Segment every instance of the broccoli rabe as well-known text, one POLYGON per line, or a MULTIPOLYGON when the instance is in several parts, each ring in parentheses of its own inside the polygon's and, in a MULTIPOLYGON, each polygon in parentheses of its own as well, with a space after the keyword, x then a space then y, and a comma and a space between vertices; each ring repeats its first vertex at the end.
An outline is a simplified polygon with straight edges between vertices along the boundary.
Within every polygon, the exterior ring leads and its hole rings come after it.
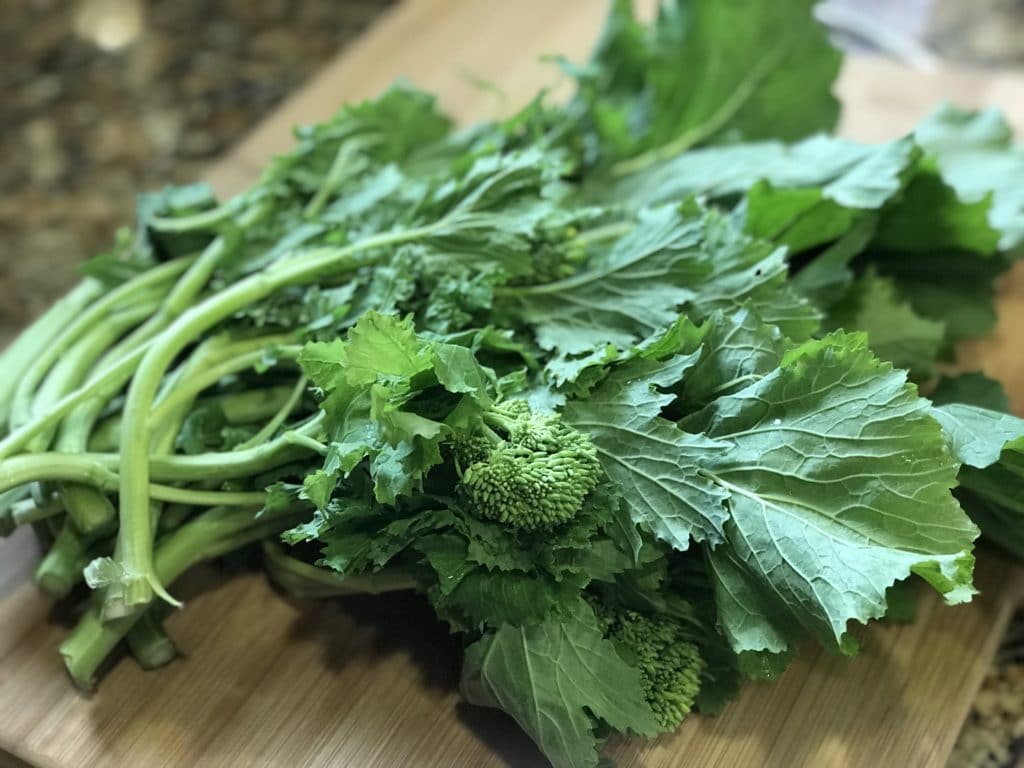
POLYGON ((550 528, 571 520, 579 513, 587 496, 596 486, 602 474, 595 448, 587 435, 564 423, 558 415, 533 413, 525 401, 517 400, 494 406, 485 412, 479 429, 457 446, 456 457, 461 475, 461 487, 474 514, 518 529, 535 530, 550 528))
POLYGON ((644 695, 664 733, 674 731, 690 712, 699 692, 704 663, 697 646, 690 641, 682 624, 668 616, 656 616, 625 609, 610 608, 593 601, 593 607, 606 636, 612 642, 623 659, 639 670, 644 695))

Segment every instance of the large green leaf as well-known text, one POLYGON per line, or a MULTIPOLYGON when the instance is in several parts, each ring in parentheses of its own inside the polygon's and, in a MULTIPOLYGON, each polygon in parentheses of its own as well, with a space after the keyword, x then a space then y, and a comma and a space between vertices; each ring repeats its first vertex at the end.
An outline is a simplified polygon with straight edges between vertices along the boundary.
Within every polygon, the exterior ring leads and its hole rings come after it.
POLYGON ((861 335, 834 335, 806 344, 787 354, 779 368, 747 388, 722 398, 684 422, 684 428, 729 444, 730 450, 703 454, 700 472, 728 494, 729 520, 724 544, 708 549, 719 581, 720 621, 736 651, 780 651, 803 629, 850 652, 855 647, 846 632, 850 621, 865 622, 886 613, 885 591, 894 583, 916 572, 954 603, 969 598, 973 560, 970 551, 977 532, 951 494, 958 466, 928 408, 900 374, 873 357, 861 335))
POLYGON ((658 732, 657 723, 642 694, 639 672, 621 659, 610 641, 605 640, 591 608, 580 599, 571 615, 521 627, 506 625, 471 646, 466 651, 461 690, 470 703, 498 708, 510 714, 538 745, 555 768, 591 768, 597 763, 600 740, 595 734, 599 719, 618 731, 652 736, 658 732))
MULTIPOLYGON (((749 236, 734 220, 715 210, 704 210, 693 203, 676 207, 666 206, 641 211, 635 227, 605 252, 597 254, 584 270, 570 278, 537 286, 507 289, 504 293, 507 305, 534 327, 539 344, 562 355, 579 355, 596 350, 599 358, 609 346, 626 349, 676 322, 682 309, 696 322, 718 311, 735 312, 750 304, 763 318, 797 339, 805 339, 818 329, 819 316, 815 308, 786 284, 787 264, 785 248, 749 236)), ((559 361, 554 372, 557 380, 573 380, 579 372, 578 362, 559 361)))
POLYGON ((641 213, 635 227, 610 248, 594 257, 586 270, 568 279, 510 292, 518 313, 535 327, 538 340, 542 347, 570 354, 585 352, 611 343, 625 348, 676 319, 679 306, 694 296, 709 268, 701 247, 704 235, 703 215, 690 207, 684 211, 669 207, 641 213))
POLYGON ((914 137, 920 146, 935 156, 944 179, 966 200, 991 204, 988 219, 991 225, 1001 233, 1000 248, 1007 249, 1019 245, 1024 239, 1024 186, 1019 182, 1024 176, 1024 150, 1012 145, 1013 131, 998 110, 966 111, 945 103, 917 127, 914 137))
POLYGON ((909 370, 918 380, 934 375, 935 366, 944 342, 946 325, 942 322, 921 316, 899 295, 898 289, 892 280, 867 271, 852 287, 842 301, 831 308, 826 323, 832 328, 864 331, 867 335, 872 351, 882 359, 900 368, 909 370))
POLYGON ((628 365, 615 372, 585 400, 568 402, 563 413, 567 421, 591 436, 605 471, 616 484, 635 522, 679 550, 688 549, 691 537, 701 541, 720 542, 727 515, 723 502, 727 494, 699 472, 700 463, 706 454, 726 452, 728 444, 685 432, 659 414, 676 396, 660 392, 658 388, 676 384, 699 357, 699 353, 678 357, 669 364, 645 371, 641 364, 628 365))
POLYGON ((600 143, 603 160, 628 157, 642 151, 666 147, 669 155, 696 144, 771 137, 791 140, 834 127, 840 108, 830 89, 840 64, 840 54, 831 47, 825 29, 812 18, 813 0, 781 0, 771 3, 737 4, 706 0, 670 0, 661 4, 656 22, 647 28, 635 20, 631 0, 617 0, 588 67, 573 70, 581 84, 573 107, 583 115, 600 143))

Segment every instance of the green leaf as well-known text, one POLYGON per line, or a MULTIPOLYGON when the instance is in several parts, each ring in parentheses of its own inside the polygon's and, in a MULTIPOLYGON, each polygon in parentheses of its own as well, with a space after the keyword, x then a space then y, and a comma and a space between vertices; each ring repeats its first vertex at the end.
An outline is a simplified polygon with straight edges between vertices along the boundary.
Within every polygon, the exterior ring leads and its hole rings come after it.
POLYGON ((666 155, 697 144, 769 137, 791 140, 834 127, 838 114, 838 103, 830 89, 839 69, 840 55, 830 44, 826 32, 812 17, 813 0, 784 0, 772 3, 733 5, 707 0, 671 0, 660 5, 658 19, 647 29, 634 20, 632 1, 617 0, 588 67, 571 70, 579 79, 579 92, 572 108, 582 112, 601 144, 602 155, 620 158, 667 145, 666 155))
POLYGON ((766 324, 752 309, 742 309, 737 313, 729 315, 717 313, 708 320, 706 335, 697 362, 682 377, 680 398, 689 412, 697 410, 719 396, 742 389, 777 367, 788 344, 777 327, 766 324))
POLYGON ((445 594, 440 590, 431 593, 432 602, 439 617, 450 622, 459 631, 472 631, 482 626, 499 627, 504 624, 521 625, 535 623, 553 614, 558 615, 571 610, 579 598, 584 579, 556 580, 544 574, 533 574, 518 572, 491 572, 481 568, 475 568, 464 575, 454 587, 445 594))
POLYGON ((508 713, 529 734, 555 768, 594 768, 601 742, 595 733, 600 720, 618 731, 652 736, 658 732, 657 724, 643 696, 638 671, 625 663, 604 637, 590 607, 580 599, 567 617, 552 617, 539 624, 520 627, 505 625, 472 645, 466 650, 461 687, 464 697, 472 704, 498 708, 508 713))
POLYGON ((790 284, 795 291, 811 300, 814 305, 825 311, 845 296, 854 280, 854 272, 849 266, 856 256, 863 252, 874 237, 878 219, 872 216, 860 219, 848 232, 821 253, 794 275, 790 276, 790 284))
POLYGON ((731 447, 728 451, 707 453, 701 459, 702 472, 727 494, 730 518, 725 528, 725 543, 710 551, 718 582, 721 624, 736 651, 778 651, 792 646, 792 638, 807 631, 849 653, 856 649, 846 625, 884 616, 886 589, 915 572, 956 604, 971 597, 972 543, 978 533, 951 495, 958 467, 928 409, 902 375, 872 356, 860 335, 833 335, 790 351, 776 370, 742 391, 721 398, 683 424, 731 447))
POLYGON ((440 384, 451 393, 464 393, 472 395, 481 402, 487 402, 497 383, 494 372, 490 369, 483 367, 469 348, 452 344, 443 344, 439 343, 434 346, 434 358, 433 368, 440 384))
POLYGON ((349 332, 345 346, 344 375, 350 385, 357 386, 375 382, 381 376, 400 378, 408 378, 431 368, 433 364, 433 350, 417 337, 410 317, 403 320, 396 317, 375 312, 364 313, 349 332))
POLYGON ((771 186, 772 194, 765 188, 755 208, 783 203, 791 211, 798 199, 785 194, 783 190, 819 190, 821 199, 844 208, 865 211, 878 210, 901 191, 919 156, 919 151, 911 140, 905 139, 877 146, 863 145, 839 138, 820 135, 792 144, 772 140, 694 150, 610 184, 606 182, 590 191, 594 198, 639 206, 680 200, 692 196, 705 196, 715 199, 729 199, 745 194, 761 181, 771 186))
POLYGON ((824 197, 823 189, 812 188, 774 189, 768 181, 761 181, 754 185, 747 194, 745 212, 745 230, 755 237, 766 239, 787 247, 790 253, 798 253, 818 245, 836 240, 850 230, 858 218, 859 212, 851 208, 844 207, 824 197))
POLYGON ((844 299, 831 308, 826 324, 833 329, 859 330, 867 334, 870 347, 879 358, 892 363, 895 367, 909 370, 912 376, 919 379, 926 379, 933 374, 945 337, 945 324, 919 315, 899 294, 896 283, 869 270, 852 287, 844 299))
POLYGON ((929 166, 916 173, 904 191, 900 200, 886 210, 880 220, 877 236, 877 246, 889 250, 926 254, 934 250, 947 249, 968 251, 989 256, 996 252, 1000 237, 999 232, 993 229, 988 220, 990 205, 988 196, 975 202, 963 202, 954 189, 946 183, 938 172, 929 166))
POLYGON ((984 336, 994 328, 996 320, 994 281, 1006 268, 1000 260, 980 258, 969 253, 934 251, 925 256, 874 251, 870 254, 872 263, 879 273, 894 280, 900 292, 917 314, 945 323, 947 342, 984 336))
POLYGON ((992 227, 1001 232, 1000 249, 1009 250, 1024 241, 1024 186, 1019 182, 1024 176, 1024 149, 1012 146, 1013 131, 998 110, 966 111, 944 103, 916 128, 914 137, 918 144, 935 157, 944 181, 954 188, 964 201, 981 203, 991 198, 988 220, 992 227))
POLYGON ((335 339, 329 342, 312 342, 305 344, 298 356, 298 361, 304 373, 313 385, 324 390, 330 390, 337 386, 345 365, 345 342, 340 339, 335 339))
MULTIPOLYGON (((965 404, 952 403, 933 407, 931 413, 941 426, 957 459, 964 464, 981 469, 996 463, 1007 444, 1024 436, 1024 420, 1012 415, 965 404)), ((1024 486, 1024 478, 1017 483, 1024 486)))
POLYGON ((1004 413, 1010 413, 1009 399, 1001 383, 977 371, 953 376, 943 376, 938 382, 930 397, 934 405, 944 405, 952 403, 961 403, 1004 413))
POLYGON ((777 326, 788 336, 797 340, 806 339, 818 330, 820 317, 816 309, 787 284, 788 270, 786 249, 764 240, 755 239, 746 234, 736 221, 713 211, 705 218, 703 249, 711 266, 707 277, 696 288, 694 297, 685 303, 691 320, 702 320, 717 311, 737 312, 746 307, 754 308, 766 323, 777 326))
POLYGON ((627 348, 645 336, 671 324, 677 317, 678 307, 695 295, 694 291, 708 270, 700 248, 703 235, 702 217, 691 210, 681 211, 671 206, 641 213, 633 230, 620 239, 610 248, 591 259, 586 270, 571 278, 512 292, 517 313, 535 328, 538 341, 542 348, 568 354, 577 354, 612 345, 627 348))
POLYGON ((637 361, 616 371, 584 401, 569 401, 562 414, 568 422, 591 436, 606 474, 617 485, 634 522, 680 550, 687 550, 691 536, 699 541, 719 542, 728 516, 723 503, 728 494, 699 472, 704 455, 728 451, 728 444, 685 432, 661 416, 661 411, 675 399, 675 395, 659 393, 658 386, 674 386, 699 359, 698 352, 656 367, 645 361, 637 361))
POLYGON ((310 501, 320 512, 325 509, 337 484, 337 476, 321 469, 308 474, 303 480, 303 493, 302 497, 310 501))

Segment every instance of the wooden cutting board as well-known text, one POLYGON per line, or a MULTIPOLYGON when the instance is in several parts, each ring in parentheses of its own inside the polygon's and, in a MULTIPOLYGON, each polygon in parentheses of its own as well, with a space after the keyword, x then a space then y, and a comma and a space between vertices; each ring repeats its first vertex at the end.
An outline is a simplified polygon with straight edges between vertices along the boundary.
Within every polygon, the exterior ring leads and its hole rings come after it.
MULTIPOLYGON (((464 707, 455 694, 460 648, 418 600, 404 596, 317 603, 289 600, 273 592, 258 574, 198 569, 174 588, 188 606, 169 620, 169 629, 186 656, 160 672, 143 673, 128 659, 116 664, 91 698, 75 693, 64 674, 57 648, 70 621, 27 582, 35 550, 31 537, 22 532, 0 544, 0 751, 0 766, 29 764, 56 768, 322 766, 353 768, 439 768, 532 767, 544 764, 527 738, 504 715, 464 707)), ((690 718, 679 733, 651 744, 617 743, 612 750, 622 766, 911 768, 943 765, 1020 592, 1018 573, 986 551, 977 578, 983 594, 971 605, 948 609, 924 595, 918 620, 909 626, 874 626, 865 633, 866 652, 850 662, 810 648, 776 685, 753 684, 717 719, 690 718)), ((342 102, 375 95, 400 75, 441 94, 442 104, 464 122, 508 111, 546 83, 564 89, 552 67, 538 62, 539 54, 562 53, 581 59, 596 36, 606 4, 595 0, 406 0, 242 142, 234 153, 210 171, 209 179, 222 194, 237 191, 253 180, 268 156, 289 146, 291 126, 326 117, 342 102), (502 98, 473 84, 473 77, 495 84, 507 95, 502 98)), ((969 73, 916 74, 879 60, 849 61, 839 86, 847 106, 844 133, 866 141, 891 138, 906 130, 942 97, 970 105, 992 102, 1017 110, 1011 118, 1024 127, 1024 80, 1008 75, 969 73)), ((1000 326, 993 339, 964 350, 964 358, 1007 382, 1019 413, 1024 409, 1024 362, 1012 352, 1024 315, 1024 273, 1017 271, 1003 285, 1000 326)))

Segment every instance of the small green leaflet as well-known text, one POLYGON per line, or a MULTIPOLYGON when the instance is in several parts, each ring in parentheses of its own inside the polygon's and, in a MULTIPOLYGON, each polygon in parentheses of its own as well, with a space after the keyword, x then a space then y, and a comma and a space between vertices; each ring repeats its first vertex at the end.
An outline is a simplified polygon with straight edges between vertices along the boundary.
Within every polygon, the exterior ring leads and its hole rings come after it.
POLYGON ((550 618, 541 623, 522 627, 506 625, 466 648, 461 688, 464 697, 473 704, 498 708, 510 714, 535 741, 555 768, 591 768, 597 764, 600 741, 595 732, 598 718, 616 730, 654 736, 659 728, 641 692, 639 673, 620 658, 612 644, 604 638, 591 608, 580 599, 570 615, 550 618))

